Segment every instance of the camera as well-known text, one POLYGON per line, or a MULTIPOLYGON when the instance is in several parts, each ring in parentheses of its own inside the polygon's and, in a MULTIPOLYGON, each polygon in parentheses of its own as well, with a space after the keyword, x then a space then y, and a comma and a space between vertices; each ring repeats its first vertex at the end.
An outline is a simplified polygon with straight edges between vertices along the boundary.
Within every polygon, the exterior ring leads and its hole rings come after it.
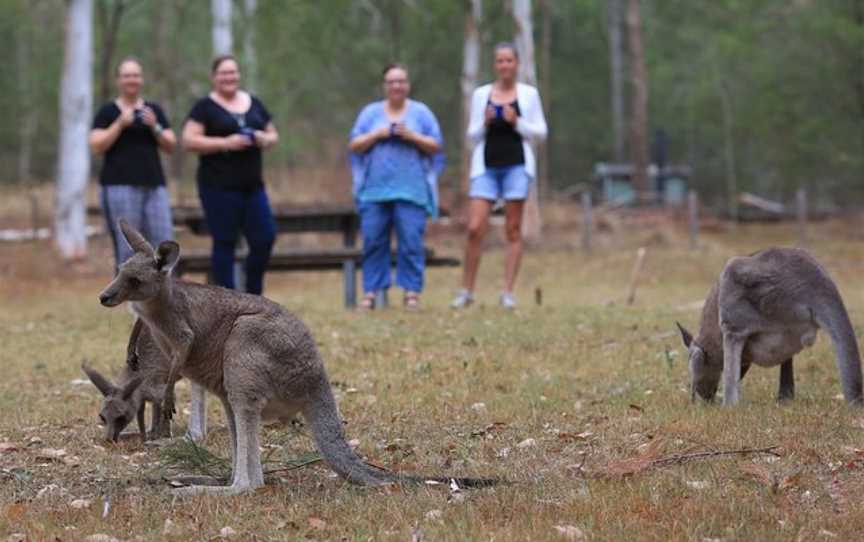
POLYGON ((133 110, 133 112, 134 124, 138 124, 139 125, 143 123, 143 118, 144 110, 141 108, 137 108, 133 110))
POLYGON ((241 128, 239 133, 247 137, 252 145, 256 144, 255 130, 253 128, 245 126, 241 128))

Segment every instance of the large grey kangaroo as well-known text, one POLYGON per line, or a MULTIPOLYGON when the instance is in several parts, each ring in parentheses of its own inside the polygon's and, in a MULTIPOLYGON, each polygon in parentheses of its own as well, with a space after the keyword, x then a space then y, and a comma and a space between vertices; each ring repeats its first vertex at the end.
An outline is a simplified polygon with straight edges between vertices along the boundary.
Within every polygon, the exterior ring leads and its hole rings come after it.
POLYGON ((685 345, 688 349, 692 400, 697 396, 709 401, 714 399, 722 374, 724 405, 737 405, 740 397, 740 382, 752 363, 767 367, 782 365, 778 398, 786 399, 794 397, 793 356, 815 342, 817 330, 821 328, 827 332, 832 341, 845 399, 852 404, 862 405, 862 376, 860 356, 854 331, 837 287, 823 267, 807 251, 790 248, 770 248, 746 257, 734 257, 727 263, 705 303, 698 335, 694 340, 690 333, 678 324, 685 345))
MULTIPOLYGON (((135 254, 120 267, 117 275, 98 297, 104 306, 114 307, 127 300, 149 329, 158 346, 172 361, 167 382, 173 382, 178 374, 202 385, 222 401, 232 441, 233 477, 229 487, 193 486, 178 489, 177 493, 187 495, 209 493, 233 495, 264 485, 258 438, 260 420, 274 418, 289 419, 299 410, 306 419, 321 455, 333 470, 353 484, 378 485, 401 481, 419 481, 426 478, 399 476, 370 467, 359 458, 347 443, 342 430, 342 424, 322 360, 311 333, 302 322, 279 305, 260 296, 246 294, 214 286, 185 282, 171 276, 171 270, 179 259, 180 247, 175 241, 163 241, 155 251, 137 231, 121 219, 120 228, 135 254)), ((489 486, 494 480, 474 479, 456 479, 463 486, 489 486)), ((163 412, 173 412, 173 385, 166 388, 163 412)))

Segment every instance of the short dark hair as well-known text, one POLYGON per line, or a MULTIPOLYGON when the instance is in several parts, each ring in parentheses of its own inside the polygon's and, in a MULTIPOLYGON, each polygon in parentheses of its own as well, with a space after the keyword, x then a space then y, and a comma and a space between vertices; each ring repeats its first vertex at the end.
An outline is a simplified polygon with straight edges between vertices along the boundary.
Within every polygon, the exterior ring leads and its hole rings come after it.
POLYGON ((386 66, 382 71, 382 78, 386 76, 388 72, 394 69, 399 69, 403 71, 408 75, 408 70, 404 64, 396 62, 392 62, 386 66))
POLYGON ((518 49, 514 43, 506 41, 503 41, 498 43, 494 46, 493 55, 499 51, 499 50, 508 49, 512 51, 517 61, 519 60, 519 53, 518 49))
POLYGON ((215 57, 211 64, 211 74, 215 73, 223 62, 228 61, 234 61, 239 67, 239 63, 236 57, 232 54, 223 54, 215 57))
POLYGON ((115 75, 119 77, 121 67, 126 63, 130 62, 134 62, 143 71, 143 65, 137 57, 129 55, 123 58, 117 63, 115 70, 115 75))

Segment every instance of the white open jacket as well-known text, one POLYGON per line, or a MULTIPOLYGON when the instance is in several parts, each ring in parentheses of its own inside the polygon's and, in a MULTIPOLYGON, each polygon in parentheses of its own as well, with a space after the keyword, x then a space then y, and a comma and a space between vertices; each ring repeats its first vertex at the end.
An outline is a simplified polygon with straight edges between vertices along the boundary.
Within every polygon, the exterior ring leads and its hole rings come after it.
MULTIPOLYGON (((517 101, 520 113, 514 129, 522 136, 526 172, 531 178, 536 178, 536 162, 533 145, 545 140, 547 135, 547 126, 538 90, 533 86, 517 82, 517 101)), ((466 135, 473 148, 471 160, 470 177, 474 178, 485 173, 485 139, 486 135, 485 112, 493 85, 487 84, 476 89, 472 96, 469 122, 466 135)))

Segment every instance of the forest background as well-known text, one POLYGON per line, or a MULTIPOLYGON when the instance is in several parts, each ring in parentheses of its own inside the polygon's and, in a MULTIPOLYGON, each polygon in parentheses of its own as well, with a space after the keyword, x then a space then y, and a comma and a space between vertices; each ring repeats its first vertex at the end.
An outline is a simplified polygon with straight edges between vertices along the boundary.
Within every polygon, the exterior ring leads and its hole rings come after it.
MULTIPOLYGON (((692 184, 707 202, 723 203, 729 185, 780 200, 788 200, 795 189, 805 187, 818 203, 837 205, 860 205, 864 192, 864 0, 643 0, 640 7, 648 88, 648 134, 662 127, 668 135, 668 161, 693 166, 692 184)), ((271 171, 323 168, 342 173, 347 193, 348 173, 344 165, 346 136, 361 105, 380 96, 380 70, 395 59, 410 66, 414 97, 429 104, 440 120, 446 139, 449 166, 441 183, 457 193, 461 175, 461 77, 466 23, 472 2, 461 0, 259 0, 251 15, 235 0, 232 21, 236 50, 244 70, 244 84, 262 98, 274 115, 282 141, 266 162, 271 171)), ((533 3, 533 20, 538 78, 550 127, 544 180, 552 193, 570 190, 589 179, 595 163, 627 158, 626 136, 616 132, 610 88, 613 72, 610 38, 615 22, 611 9, 621 9, 621 0, 546 0, 533 3), (625 148, 617 151, 615 141, 623 136, 625 148)), ((5 38, 5 74, 0 79, 0 184, 53 182, 57 168, 60 79, 64 56, 64 3, 53 0, 5 0, 0 3, 0 32, 5 38)), ((209 62, 212 57, 210 0, 95 0, 94 5, 94 108, 114 95, 113 70, 118 59, 133 54, 144 62, 147 97, 161 102, 178 128, 195 99, 207 92, 209 62)), ((514 35, 510 2, 486 0, 482 3, 480 82, 491 80, 491 46, 514 35)), ((179 152, 168 167, 173 178, 192 185, 195 161, 179 152)), ((623 69, 627 68, 627 47, 622 47, 623 69)))

